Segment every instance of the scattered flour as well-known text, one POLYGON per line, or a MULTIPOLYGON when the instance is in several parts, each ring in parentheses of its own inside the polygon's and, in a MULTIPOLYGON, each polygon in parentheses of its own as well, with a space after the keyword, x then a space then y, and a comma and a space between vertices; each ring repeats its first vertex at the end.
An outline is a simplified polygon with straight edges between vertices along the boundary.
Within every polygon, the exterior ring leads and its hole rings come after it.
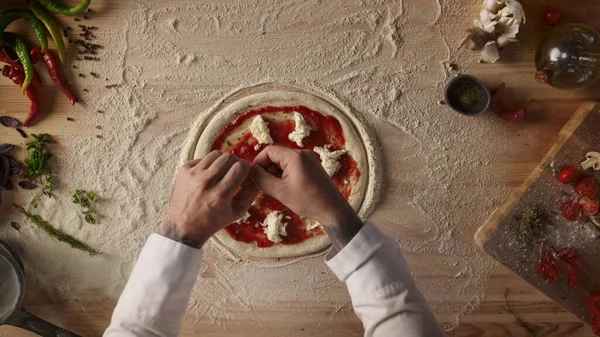
MULTIPOLYGON (((31 196, 5 193, 1 233, 23 256, 30 281, 59 289, 66 297, 77 298, 88 288, 115 299, 123 288, 138 253, 148 235, 153 232, 166 211, 179 153, 193 120, 234 89, 270 81, 320 88, 336 97, 375 125, 384 150, 386 189, 373 219, 403 247, 416 279, 438 316, 448 317, 443 324, 450 329, 485 298, 484 285, 494 266, 472 241, 473 234, 497 205, 507 196, 507 189, 497 183, 495 158, 511 153, 501 138, 514 130, 500 125, 492 117, 464 118, 439 105, 445 83, 453 75, 445 65, 452 60, 464 71, 478 61, 475 56, 457 50, 463 27, 467 27, 479 4, 475 0, 469 10, 461 1, 408 1, 370 0, 281 2, 277 1, 236 0, 174 3, 145 1, 116 3, 122 16, 112 19, 98 19, 99 37, 105 46, 101 62, 84 63, 82 67, 99 73, 119 86, 109 90, 90 79, 73 78, 74 84, 92 89, 70 113, 85 130, 100 124, 102 140, 83 132, 64 138, 56 131, 58 143, 51 149, 56 153, 57 189, 55 198, 43 200, 36 212, 57 226, 106 253, 94 259, 57 242, 24 223, 20 234, 5 224, 12 220, 23 221, 9 206, 13 201, 23 203, 31 196), (77 187, 99 192, 100 219, 98 225, 86 225, 68 197, 77 187)), ((230 259, 210 244, 205 250, 204 265, 192 297, 190 319, 207 319, 226 328, 227 319, 247 316, 267 308, 291 305, 309 312, 316 303, 337 303, 336 309, 350 304, 346 291, 318 257, 293 262, 243 262, 230 259), (279 288, 265 287, 266 280, 279 282, 279 288)), ((287 318, 283 317, 273 324, 284 327, 287 318)))

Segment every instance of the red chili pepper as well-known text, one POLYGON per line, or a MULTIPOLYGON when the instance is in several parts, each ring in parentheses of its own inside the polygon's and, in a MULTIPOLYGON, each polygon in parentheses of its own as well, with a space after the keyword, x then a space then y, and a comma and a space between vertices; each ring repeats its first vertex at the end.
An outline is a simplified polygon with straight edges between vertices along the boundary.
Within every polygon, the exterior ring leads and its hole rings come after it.
MULTIPOLYGON (((7 53, 5 49, 0 49, 0 61, 18 69, 22 70, 24 69, 22 64, 18 60, 16 61, 10 57, 7 53)), ((41 80, 40 79, 36 73, 34 71, 33 82, 35 84, 41 86, 42 84, 41 80)))
POLYGON ((30 53, 31 59, 33 64, 35 64, 41 60, 43 56, 42 49, 41 51, 41 46, 35 46, 35 47, 31 49, 30 53))
POLYGON ((568 277, 568 285, 571 287, 575 287, 578 283, 578 277, 577 268, 582 266, 581 262, 575 257, 576 249, 573 247, 565 247, 556 252, 553 246, 546 250, 544 248, 545 240, 541 240, 538 252, 538 270, 543 281, 548 282, 558 282, 556 263, 555 263, 556 260, 560 261, 566 269, 568 277))
MULTIPOLYGON (((73 106, 78 100, 74 95, 70 89, 65 82, 61 73, 60 72, 60 65, 58 64, 51 51, 48 49, 46 52, 41 54, 50 75, 59 90, 70 100, 73 106)), ((39 60, 37 53, 33 58, 39 60)), ((33 49, 31 53, 36 53, 33 49)))
POLYGON ((595 335, 600 336, 600 308, 598 305, 598 301, 600 301, 600 295, 595 295, 590 298, 589 306, 592 314, 592 330, 595 335))
POLYGON ((497 113, 498 116, 505 121, 510 122, 514 122, 522 120, 526 116, 527 112, 527 110, 532 102, 534 101, 532 99, 527 105, 525 108, 518 109, 517 111, 512 112, 508 113, 500 112, 497 113))
MULTIPOLYGON (((31 86, 26 89, 26 94, 31 102, 30 107, 30 111, 23 124, 26 128, 31 122, 39 113, 39 102, 37 97, 31 86)), ((2 75, 9 78, 17 85, 21 86, 25 80, 25 74, 23 70, 10 66, 4 66, 2 69, 2 75)))

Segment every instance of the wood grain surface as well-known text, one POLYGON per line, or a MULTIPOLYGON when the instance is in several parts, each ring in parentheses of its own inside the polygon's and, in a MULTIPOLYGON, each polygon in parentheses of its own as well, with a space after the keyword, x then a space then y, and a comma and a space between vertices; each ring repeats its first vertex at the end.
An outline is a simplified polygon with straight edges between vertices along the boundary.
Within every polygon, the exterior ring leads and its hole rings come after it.
MULTIPOLYGON (((600 145, 600 134, 597 129, 600 124, 600 104, 586 101, 576 111, 560 132, 555 144, 541 163, 524 183, 509 199, 505 204, 498 208, 476 234, 475 238, 478 245, 500 262, 584 320, 591 322, 591 314, 588 308, 589 298, 597 293, 599 272, 592 261, 597 260, 599 252, 597 242, 593 237, 597 235, 596 231, 565 220, 560 214, 560 208, 563 202, 576 199, 573 185, 561 185, 555 177, 555 167, 559 168, 568 165, 580 168, 579 163, 584 159, 587 152, 598 149, 600 145), (572 289, 566 288, 566 272, 559 267, 559 282, 550 284, 542 281, 537 268, 537 248, 539 239, 543 239, 547 241, 547 246, 554 246, 558 249, 567 246, 577 248, 577 257, 584 263, 578 274, 580 283, 572 289), (518 231, 514 226, 515 218, 535 205, 542 206, 548 218, 547 229, 540 232, 540 237, 529 245, 524 245, 518 231)), ((587 177, 600 178, 600 173, 589 170, 580 174, 579 180, 587 177)))
MULTIPOLYGON (((506 126, 514 133, 498 141, 512 144, 515 150, 497 159, 491 173, 498 177, 495 185, 487 188, 508 187, 518 189, 554 144, 561 129, 582 101, 598 99, 600 83, 586 90, 573 93, 562 92, 537 84, 533 79, 534 67, 533 62, 535 45, 549 30, 541 22, 541 12, 546 6, 557 5, 565 11, 565 21, 585 22, 600 30, 600 3, 596 0, 578 0, 573 2, 532 0, 524 4, 529 17, 520 34, 521 45, 512 45, 503 50, 501 62, 494 65, 478 65, 469 69, 469 73, 479 77, 487 83, 498 83, 504 80, 509 85, 507 106, 520 107, 531 98, 537 99, 526 121, 519 125, 506 126), (531 133, 521 132, 526 127, 531 133)), ((591 331, 582 321, 506 268, 499 266, 486 285, 486 297, 480 306, 462 316, 459 325, 450 335, 455 336, 529 336, 506 310, 504 294, 507 287, 512 308, 526 321, 539 328, 538 336, 592 336, 591 331)), ((108 325, 115 302, 91 292, 83 299, 73 302, 63 301, 48 290, 27 288, 24 305, 32 312, 66 328, 85 336, 100 336, 108 325)), ((361 336, 362 327, 349 306, 335 308, 332 303, 322 302, 311 307, 310 317, 298 310, 298 320, 286 322, 293 332, 289 336, 361 336)), ((278 336, 278 330, 269 327, 268 318, 280 311, 296 312, 293 302, 267 309, 255 318, 242 313, 218 325, 207 318, 198 320, 193 317, 186 319, 181 336, 278 336)), ((72 126, 65 122, 69 109, 68 103, 61 99, 57 90, 49 85, 40 89, 41 99, 47 104, 44 121, 30 131, 62 135, 81 135, 93 132, 92 128, 72 126)), ((406 167, 401 158, 407 155, 405 145, 411 141, 407 135, 391 125, 375 119, 374 123, 379 135, 386 135, 387 141, 382 144, 387 167, 406 167)), ((28 101, 16 92, 13 84, 0 77, 0 110, 10 110, 16 117, 23 118, 29 109, 28 101)), ((107 0, 93 0, 99 22, 121 10, 122 2, 107 0)), ((419 5, 431 5, 432 0, 407 0, 405 6, 418 18, 411 24, 419 24, 418 16, 426 17, 431 13, 419 12, 419 5)), ((208 52, 222 52, 222 48, 235 49, 235 46, 219 46, 216 39, 209 41, 190 41, 208 52)), ((22 143, 22 139, 11 130, 0 128, 1 142, 22 143)), ((387 197, 374 219, 386 219, 378 213, 394 214, 393 197, 387 197)), ((402 39, 415 42, 421 48, 434 48, 427 42, 419 43, 422 37, 408 29, 402 39)), ((0 336, 20 337, 32 335, 16 328, 2 326, 0 336)), ((423 88, 440 88, 436 78, 418 78, 423 88)), ((410 263, 415 269, 431 260, 424 256, 413 256, 410 263)), ((22 5, 22 0, 0 2, 0 10, 22 5)), ((445 13, 451 19, 460 16, 475 17, 476 13, 445 13)), ((471 299, 457 294, 454 300, 459 303, 467 304, 471 299)), ((441 323, 452 323, 455 317, 437 316, 441 323)), ((422 275, 423 278, 442 278, 432 270, 430 275, 422 275)), ((474 232, 457 240, 473 241, 474 232)), ((443 32, 447 36, 456 36, 462 32, 443 32)), ((444 305, 433 297, 432 305, 444 305)), ((206 3, 218 3, 220 0, 207 0, 206 3)), ((344 1, 338 0, 339 6, 344 6, 344 1)))

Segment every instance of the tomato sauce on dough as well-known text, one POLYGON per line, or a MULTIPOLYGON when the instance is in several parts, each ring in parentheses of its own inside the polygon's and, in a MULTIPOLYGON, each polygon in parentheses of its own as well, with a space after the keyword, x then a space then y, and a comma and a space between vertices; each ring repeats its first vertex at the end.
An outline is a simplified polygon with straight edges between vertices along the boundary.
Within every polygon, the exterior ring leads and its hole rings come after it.
MULTIPOLYGON (((240 115, 231 123, 224 128, 212 144, 212 150, 219 150, 230 153, 239 158, 252 162, 258 154, 267 145, 259 145, 257 141, 246 127, 254 117, 260 115, 267 122, 274 145, 297 149, 307 149, 312 150, 317 147, 331 146, 330 151, 345 149, 345 141, 343 129, 339 121, 334 116, 327 116, 303 106, 273 107, 269 106, 245 112, 240 115), (294 112, 300 113, 312 129, 309 135, 303 139, 303 148, 299 146, 288 138, 290 133, 295 130, 295 123, 292 118, 294 112)), ((276 199, 261 192, 248 212, 250 216, 246 222, 229 224, 225 229, 232 238, 238 241, 249 243, 255 242, 258 247, 269 247, 276 244, 268 240, 262 225, 268 213, 275 211, 281 211, 285 217, 287 236, 282 236, 282 244, 291 245, 300 243, 313 236, 324 235, 322 229, 315 229, 307 231, 304 218, 294 213, 276 199)), ((332 179, 347 199, 352 195, 352 182, 357 182, 361 174, 353 157, 348 153, 340 157, 340 167, 332 179)))

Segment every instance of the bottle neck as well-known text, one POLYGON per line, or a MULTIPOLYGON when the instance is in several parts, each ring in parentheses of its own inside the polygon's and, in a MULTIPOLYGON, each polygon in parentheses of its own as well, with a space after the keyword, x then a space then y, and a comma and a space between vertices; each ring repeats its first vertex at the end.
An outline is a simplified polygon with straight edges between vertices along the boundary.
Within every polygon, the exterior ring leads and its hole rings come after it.
POLYGON ((582 66, 587 67, 598 67, 600 64, 600 54, 590 53, 581 53, 583 54, 579 57, 579 61, 582 66))
POLYGON ((558 64, 554 62, 550 62, 552 63, 548 63, 545 67, 538 71, 537 72, 535 77, 537 82, 539 83, 546 84, 552 77, 558 75, 556 74, 560 73, 560 68, 558 64))

